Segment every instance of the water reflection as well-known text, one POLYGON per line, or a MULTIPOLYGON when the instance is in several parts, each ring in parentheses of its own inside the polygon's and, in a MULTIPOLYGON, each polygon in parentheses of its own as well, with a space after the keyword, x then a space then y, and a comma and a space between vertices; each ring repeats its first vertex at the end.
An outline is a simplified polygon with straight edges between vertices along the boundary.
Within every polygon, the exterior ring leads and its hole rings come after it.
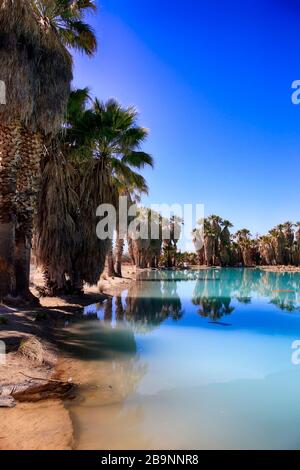
MULTIPOLYGON (((124 448, 135 448, 134 440, 138 434, 139 423, 144 420, 144 411, 142 407, 136 406, 133 411, 124 407, 127 398, 136 394, 139 385, 148 371, 148 363, 140 358, 137 348, 136 341, 133 334, 120 336, 120 332, 124 333, 125 329, 117 328, 108 330, 104 327, 99 330, 106 330, 112 341, 109 346, 109 352, 104 355, 100 353, 106 346, 102 343, 98 343, 98 356, 88 360, 84 355, 76 361, 73 357, 69 363, 65 361, 64 366, 67 370, 68 375, 80 384, 79 393, 75 399, 65 402, 65 406, 69 409, 74 425, 75 448, 80 449, 112 449, 120 446, 117 436, 121 434, 124 448), (117 339, 121 342, 122 346, 116 344, 117 339)), ((89 341, 87 337, 82 337, 82 328, 77 325, 73 329, 82 341, 89 341)), ((139 439, 139 445, 146 448, 152 445, 140 434, 139 439)), ((88 322, 90 330, 98 328, 94 322, 88 322)))
POLYGON ((169 318, 177 321, 181 319, 184 313, 182 305, 182 299, 178 292, 184 281, 187 286, 194 285, 193 289, 184 292, 184 296, 189 296, 193 305, 200 307, 197 311, 201 316, 215 322, 233 313, 239 304, 246 306, 252 303, 253 299, 263 299, 283 311, 290 312, 300 312, 299 283, 300 273, 285 273, 268 272, 257 269, 234 269, 210 269, 195 271, 149 271, 141 273, 137 280, 123 297, 109 298, 104 305, 98 305, 87 308, 85 313, 89 315, 91 319, 96 318, 109 322, 114 326, 118 323, 126 322, 133 325, 135 329, 148 331, 155 328, 169 318))
POLYGON ((126 299, 125 317, 127 321, 134 324, 137 327, 142 326, 150 328, 154 328, 159 325, 165 320, 170 317, 174 320, 180 319, 182 315, 182 307, 180 298, 177 292, 177 281, 168 279, 168 281, 162 280, 147 284, 143 288, 141 293, 141 285, 143 281, 140 281, 132 285, 128 292, 126 299))
POLYGON ((300 412, 298 396, 300 392, 300 372, 291 362, 291 345, 300 332, 299 299, 299 286, 300 274, 263 272, 258 269, 208 269, 194 272, 156 271, 142 273, 134 284, 120 296, 108 298, 105 303, 85 308, 85 317, 97 321, 85 321, 68 328, 67 336, 79 359, 79 374, 73 371, 73 360, 68 373, 81 383, 89 385, 82 388, 79 399, 68 404, 76 426, 76 447, 82 449, 131 449, 298 448, 300 440, 299 424, 300 412), (289 316, 284 312, 296 312, 289 316))
POLYGON ((155 278, 151 277, 151 273, 143 273, 130 287, 124 296, 109 297, 103 304, 98 304, 85 308, 85 314, 91 319, 98 319, 110 323, 114 326, 119 323, 125 323, 131 325, 134 330, 143 331, 148 331, 155 328, 168 318, 177 321, 181 319, 183 314, 181 299, 177 291, 177 283, 176 274, 172 272, 168 273, 162 272, 159 278, 157 272, 155 278))
POLYGON ((218 297, 214 298, 200 297, 194 297, 192 301, 194 305, 199 305, 202 307, 197 311, 201 316, 206 317, 214 321, 221 319, 225 315, 230 315, 234 311, 234 307, 230 305, 231 301, 231 297, 218 297))
POLYGON ((203 280, 197 280, 192 300, 193 304, 202 306, 198 311, 203 317, 208 317, 213 320, 217 320, 223 316, 231 314, 236 308, 231 304, 234 299, 241 304, 247 305, 251 303, 253 298, 267 298, 269 302, 281 310, 289 312, 300 311, 299 298, 299 281, 300 277, 298 273, 285 273, 267 272, 256 269, 224 269, 218 272, 219 276, 218 279, 212 279, 211 273, 207 272, 203 273, 203 280))

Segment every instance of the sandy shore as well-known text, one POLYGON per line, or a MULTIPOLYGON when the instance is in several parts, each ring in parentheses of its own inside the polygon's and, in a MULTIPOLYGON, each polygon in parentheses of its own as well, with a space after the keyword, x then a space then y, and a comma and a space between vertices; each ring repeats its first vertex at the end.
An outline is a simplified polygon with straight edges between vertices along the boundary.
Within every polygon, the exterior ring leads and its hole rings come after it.
POLYGON ((266 271, 273 272, 300 272, 300 267, 292 266, 288 266, 280 265, 278 266, 261 266, 260 268, 266 271))
MULTIPOLYGON (((23 309, 0 306, 0 341, 4 341, 6 348, 6 363, 0 365, 0 388, 2 395, 18 387, 31 386, 53 380, 72 381, 76 384, 79 377, 76 361, 69 358, 62 346, 61 332, 67 321, 79 319, 82 315, 82 308, 87 305, 103 301, 109 296, 120 295, 122 291, 127 289, 136 276, 135 267, 125 265, 123 271, 123 278, 108 278, 105 272, 102 276, 98 286, 86 287, 84 297, 70 296, 47 298, 41 298, 41 307, 37 308, 23 309), (19 345, 29 344, 33 337, 38 340, 38 354, 34 354, 19 345)), ((15 408, 8 408, 0 407, 0 419, 1 423, 0 440, 0 450, 35 449, 44 450, 53 449, 72 449, 74 442, 72 422, 68 412, 65 408, 61 399, 50 399, 31 403, 16 402, 15 408)), ((43 282, 42 273, 33 268, 32 283, 32 292, 37 296, 37 287, 42 286, 43 282)))

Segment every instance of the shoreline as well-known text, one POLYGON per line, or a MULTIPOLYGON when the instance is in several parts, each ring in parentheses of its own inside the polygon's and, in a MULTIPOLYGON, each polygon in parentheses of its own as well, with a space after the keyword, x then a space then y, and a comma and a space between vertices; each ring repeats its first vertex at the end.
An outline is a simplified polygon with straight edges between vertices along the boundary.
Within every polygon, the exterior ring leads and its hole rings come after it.
MULTIPOLYGON (((38 385, 53 381, 61 381, 67 383, 70 379, 69 369, 65 366, 73 360, 60 346, 60 339, 59 334, 68 322, 81 320, 83 308, 94 303, 101 303, 111 296, 120 295, 134 281, 136 274, 135 268, 125 265, 123 271, 124 278, 108 278, 104 272, 97 286, 85 286, 84 296, 45 297, 40 299, 41 307, 19 308, 0 306, 0 318, 3 318, 0 331, 0 341, 4 341, 6 346, 6 363, 0 366, 0 400, 10 395, 17 387, 26 390, 38 385), (31 344, 33 338, 38 340, 39 358, 31 344), (26 345, 26 354, 20 354, 20 344, 26 345)), ((64 397, 42 399, 41 401, 31 401, 21 402, 17 400, 14 407, 0 406, 0 419, 2 423, 0 437, 0 450, 55 450, 72 449, 74 445, 74 430, 71 417, 67 409, 64 405, 64 397)), ((43 281, 42 274, 37 270, 33 268, 32 285, 32 293, 37 294, 36 287, 41 286, 43 281)), ((75 375, 71 381, 76 385, 77 381, 75 375)))

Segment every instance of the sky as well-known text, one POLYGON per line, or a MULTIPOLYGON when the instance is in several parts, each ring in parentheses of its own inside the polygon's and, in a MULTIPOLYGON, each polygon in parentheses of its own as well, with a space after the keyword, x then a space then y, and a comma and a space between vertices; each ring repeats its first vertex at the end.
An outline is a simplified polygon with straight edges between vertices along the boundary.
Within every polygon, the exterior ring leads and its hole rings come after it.
POLYGON ((144 172, 150 187, 149 196, 142 199, 144 204, 204 204, 206 216, 213 213, 232 221, 235 230, 246 227, 254 234, 265 232, 280 222, 300 220, 300 106, 291 103, 292 82, 300 78, 299 38, 300 34, 300 3, 296 0, 217 0, 213 2, 202 0, 96 0, 99 10, 96 16, 89 18, 97 34, 99 45, 97 55, 91 59, 79 54, 75 55, 74 87, 90 87, 93 95, 103 100, 113 97, 124 105, 135 105, 140 113, 139 123, 148 128, 150 133, 143 149, 152 154, 155 160, 155 168, 144 172))

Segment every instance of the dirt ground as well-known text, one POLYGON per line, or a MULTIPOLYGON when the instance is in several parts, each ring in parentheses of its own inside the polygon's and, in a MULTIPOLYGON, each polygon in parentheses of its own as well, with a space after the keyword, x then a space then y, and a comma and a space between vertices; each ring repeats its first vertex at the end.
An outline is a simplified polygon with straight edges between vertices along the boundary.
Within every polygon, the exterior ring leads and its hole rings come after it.
MULTIPOLYGON (((40 299, 41 307, 26 309, 0 306, 0 341, 4 341, 6 349, 5 364, 0 363, 0 397, 20 386, 44 383, 48 380, 74 380, 68 376, 72 368, 72 362, 70 358, 64 357, 64 353, 61 347, 61 339, 58 333, 69 320, 82 317, 82 307, 98 302, 102 302, 109 296, 118 295, 129 286, 136 276, 135 268, 130 265, 125 265, 123 271, 123 278, 108 278, 105 272, 101 277, 98 286, 85 287, 85 295, 81 297, 77 296, 50 297, 40 299), (38 355, 20 353, 20 347, 25 341, 33 338, 38 340, 40 350, 38 355)), ((30 449, 49 450, 71 449, 73 445, 73 426, 68 412, 60 399, 50 399, 32 403, 21 403, 17 402, 14 408, 0 407, 0 450, 30 449)), ((37 296, 37 287, 42 286, 43 282, 42 272, 32 266, 31 290, 37 296)))

